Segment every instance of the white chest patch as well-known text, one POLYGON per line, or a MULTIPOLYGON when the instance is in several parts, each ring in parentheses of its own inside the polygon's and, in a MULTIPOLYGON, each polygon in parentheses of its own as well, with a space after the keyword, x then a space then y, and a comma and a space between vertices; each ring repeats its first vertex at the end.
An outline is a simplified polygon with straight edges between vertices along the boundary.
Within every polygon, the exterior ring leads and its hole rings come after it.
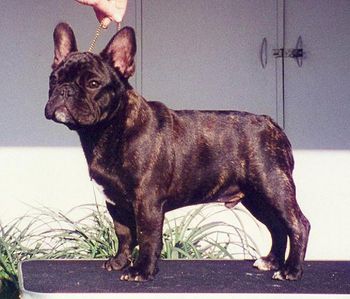
POLYGON ((112 205, 117 205, 112 201, 104 194, 104 190, 103 186, 100 185, 93 179, 91 180, 94 194, 95 197, 104 201, 112 205))

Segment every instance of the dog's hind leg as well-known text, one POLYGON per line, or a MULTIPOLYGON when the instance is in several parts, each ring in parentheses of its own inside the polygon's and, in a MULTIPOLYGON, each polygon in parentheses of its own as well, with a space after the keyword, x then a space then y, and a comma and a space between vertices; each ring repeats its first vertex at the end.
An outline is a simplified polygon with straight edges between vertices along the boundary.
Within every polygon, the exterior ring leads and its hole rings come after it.
POLYGON ((286 229, 284 225, 276 215, 266 201, 260 198, 246 197, 242 202, 242 203, 254 217, 265 225, 268 229, 271 235, 272 241, 272 245, 269 253, 267 256, 259 258, 253 265, 260 270, 266 271, 271 270, 276 270, 282 268, 285 258, 285 254, 287 243, 287 233, 286 229))
POLYGON ((293 202, 291 198, 291 204, 288 205, 286 210, 281 214, 283 218, 282 219, 287 229, 290 242, 290 252, 287 260, 285 264, 279 271, 275 272, 273 278, 280 280, 297 280, 301 278, 303 272, 302 265, 305 257, 308 240, 309 233, 310 229, 310 224, 306 217, 304 216, 297 203, 295 198, 293 202))
POLYGON ((287 260, 273 276, 274 279, 285 280, 296 280, 301 278, 303 270, 302 266, 305 256, 310 226, 309 222, 303 214, 296 200, 294 183, 291 175, 281 175, 281 171, 274 173, 272 170, 269 175, 269 180, 266 180, 257 194, 257 198, 250 197, 247 201, 243 200, 242 203, 260 220, 267 226, 272 236, 272 248, 270 254, 255 264, 261 269, 266 265, 272 264, 268 260, 274 260, 276 266, 282 263, 284 257, 286 246, 286 236, 288 235, 290 242, 290 252, 287 260))

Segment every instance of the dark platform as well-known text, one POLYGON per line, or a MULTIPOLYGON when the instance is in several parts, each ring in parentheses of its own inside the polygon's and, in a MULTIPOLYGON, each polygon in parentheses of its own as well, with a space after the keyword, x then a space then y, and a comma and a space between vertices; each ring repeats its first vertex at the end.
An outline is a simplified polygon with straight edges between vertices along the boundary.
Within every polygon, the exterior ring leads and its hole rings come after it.
POLYGON ((119 281, 121 272, 108 272, 101 268, 102 260, 34 260, 21 263, 20 271, 23 291, 38 293, 163 293, 281 293, 304 294, 350 294, 350 261, 312 261, 304 263, 304 275, 301 281, 292 282, 282 281, 271 280, 272 272, 262 272, 252 268, 252 261, 210 260, 164 260, 160 262, 160 271, 154 281, 141 283, 119 281))

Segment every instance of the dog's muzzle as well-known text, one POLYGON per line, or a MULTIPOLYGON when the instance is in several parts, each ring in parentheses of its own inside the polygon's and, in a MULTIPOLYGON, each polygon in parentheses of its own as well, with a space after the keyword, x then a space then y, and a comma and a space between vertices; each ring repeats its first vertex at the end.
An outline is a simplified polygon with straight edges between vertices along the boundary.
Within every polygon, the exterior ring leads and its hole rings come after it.
POLYGON ((74 95, 74 90, 68 85, 64 85, 55 89, 47 104, 45 108, 45 117, 50 120, 54 120, 56 122, 68 125, 69 124, 73 125, 75 122, 69 110, 66 105, 68 100, 74 95))

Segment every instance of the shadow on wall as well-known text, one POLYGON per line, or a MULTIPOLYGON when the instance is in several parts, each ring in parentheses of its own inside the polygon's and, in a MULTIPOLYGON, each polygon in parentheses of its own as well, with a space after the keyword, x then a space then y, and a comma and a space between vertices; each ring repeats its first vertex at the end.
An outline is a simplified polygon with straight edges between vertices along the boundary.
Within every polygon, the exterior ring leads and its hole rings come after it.
MULTIPOLYGON (((3 2, 0 14, 0 33, 3 42, 0 48, 0 55, 6 59, 0 59, 1 79, 3 83, 0 87, 1 94, 0 109, 0 147, 60 147, 79 146, 79 140, 76 133, 70 131, 65 127, 46 120, 44 116, 44 108, 48 98, 48 78, 52 61, 53 51, 52 33, 54 26, 63 19, 71 24, 78 38, 78 46, 83 50, 87 49, 95 32, 97 23, 92 9, 78 4, 73 1, 58 0, 56 1, 36 0, 34 9, 32 2, 16 0, 3 2)), ((337 149, 342 150, 350 148, 350 139, 348 125, 347 123, 344 130, 333 129, 338 133, 331 136, 327 135, 320 129, 317 134, 308 133, 306 127, 304 132, 287 132, 294 149, 337 149)), ((124 24, 135 25, 134 7, 135 1, 129 0, 129 5, 124 24)), ((114 31, 111 29, 102 35, 98 42, 97 51, 107 43, 114 31)), ((209 103, 210 108, 215 110, 215 103, 209 103)), ((316 116, 310 115, 314 119, 316 124, 316 116)))

